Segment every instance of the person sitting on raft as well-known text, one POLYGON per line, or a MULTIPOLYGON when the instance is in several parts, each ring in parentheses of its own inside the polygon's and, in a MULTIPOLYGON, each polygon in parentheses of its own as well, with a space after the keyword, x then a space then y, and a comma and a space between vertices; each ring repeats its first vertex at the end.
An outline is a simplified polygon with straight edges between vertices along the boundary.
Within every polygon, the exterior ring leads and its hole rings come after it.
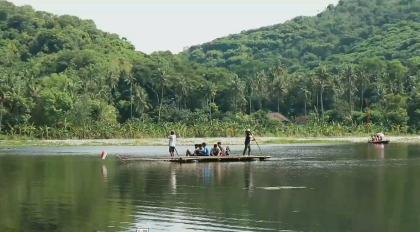
POLYGON ((212 147, 210 154, 211 152, 211 156, 217 156, 221 155, 221 151, 218 146, 218 144, 214 144, 213 149, 212 147))
POLYGON ((193 152, 192 152, 188 149, 187 148, 186 155, 187 156, 194 156, 198 155, 200 151, 199 146, 200 148, 200 144, 195 144, 194 147, 195 147, 193 152))
POLYGON ((197 156, 201 156, 202 151, 203 153, 203 148, 202 144, 196 144, 198 145, 198 149, 195 151, 195 155, 197 156))
POLYGON ((202 150, 200 152, 200 156, 210 156, 210 150, 206 147, 206 143, 204 141, 202 144, 202 150))
POLYGON ((225 152, 225 156, 229 156, 231 153, 230 147, 228 146, 226 146, 225 152))
POLYGON ((228 145, 226 148, 226 149, 222 147, 222 143, 219 141, 217 144, 217 145, 220 150, 220 156, 229 156, 230 152, 230 149, 228 145))

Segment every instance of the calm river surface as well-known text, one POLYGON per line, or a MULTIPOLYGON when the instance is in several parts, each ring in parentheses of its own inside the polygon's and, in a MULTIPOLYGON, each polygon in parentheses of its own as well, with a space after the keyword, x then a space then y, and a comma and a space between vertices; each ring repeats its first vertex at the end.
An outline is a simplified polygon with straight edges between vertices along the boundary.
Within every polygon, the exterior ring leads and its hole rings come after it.
MULTIPOLYGON (((111 154, 104 162, 97 158, 103 148, 109 153, 136 154, 146 157, 166 155, 167 147, 81 147, 0 149, 0 231, 134 231, 138 228, 148 228, 152 231, 418 231, 420 227, 420 145, 392 144, 382 146, 363 144, 345 145, 304 145, 262 146, 264 153, 272 155, 271 161, 246 163, 212 163, 176 164, 157 162, 143 162, 120 164, 111 154)), ((235 152, 239 151, 240 147, 234 147, 235 152)), ((255 146, 253 151, 259 153, 255 146)))

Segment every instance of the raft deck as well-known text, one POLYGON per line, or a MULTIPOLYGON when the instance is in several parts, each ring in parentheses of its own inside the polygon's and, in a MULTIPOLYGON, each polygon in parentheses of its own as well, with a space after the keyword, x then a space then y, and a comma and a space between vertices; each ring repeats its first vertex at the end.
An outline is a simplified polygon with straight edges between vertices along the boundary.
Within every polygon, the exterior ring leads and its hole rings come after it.
POLYGON ((265 161, 270 158, 272 157, 270 156, 192 156, 184 157, 162 158, 146 158, 124 157, 120 157, 119 155, 119 159, 124 162, 139 161, 159 161, 166 162, 183 163, 206 162, 249 162, 258 160, 261 161, 265 161))

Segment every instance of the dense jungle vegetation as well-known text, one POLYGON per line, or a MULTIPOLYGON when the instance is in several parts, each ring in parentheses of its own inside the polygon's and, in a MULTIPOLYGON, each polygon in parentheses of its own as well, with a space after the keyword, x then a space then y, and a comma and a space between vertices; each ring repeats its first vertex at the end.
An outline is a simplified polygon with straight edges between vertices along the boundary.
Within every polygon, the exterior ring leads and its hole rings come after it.
POLYGON ((18 7, 6 1, 0 1, 0 134, 47 138, 94 138, 162 136, 174 128, 181 136, 239 136, 248 126, 261 135, 332 135, 363 134, 378 130, 396 133, 417 133, 420 128, 420 0, 341 0, 337 6, 329 5, 325 11, 314 17, 299 17, 282 24, 243 32, 190 48, 180 54, 157 52, 149 55, 139 52, 124 38, 98 30, 93 21, 35 11, 30 6, 18 7), (281 112, 293 121, 287 124, 269 119, 266 112, 281 112))

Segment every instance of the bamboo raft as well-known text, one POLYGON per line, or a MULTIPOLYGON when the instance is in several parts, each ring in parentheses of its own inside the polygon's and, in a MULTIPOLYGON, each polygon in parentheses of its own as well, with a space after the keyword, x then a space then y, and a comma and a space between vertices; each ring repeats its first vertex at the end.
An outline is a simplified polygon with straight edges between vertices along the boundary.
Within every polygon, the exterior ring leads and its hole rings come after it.
POLYGON ((156 161, 165 162, 184 163, 207 162, 246 162, 257 161, 257 160, 261 161, 265 161, 270 158, 272 157, 270 156, 188 156, 184 157, 162 158, 148 158, 130 157, 126 157, 118 156, 119 160, 123 162, 146 161, 156 161))

